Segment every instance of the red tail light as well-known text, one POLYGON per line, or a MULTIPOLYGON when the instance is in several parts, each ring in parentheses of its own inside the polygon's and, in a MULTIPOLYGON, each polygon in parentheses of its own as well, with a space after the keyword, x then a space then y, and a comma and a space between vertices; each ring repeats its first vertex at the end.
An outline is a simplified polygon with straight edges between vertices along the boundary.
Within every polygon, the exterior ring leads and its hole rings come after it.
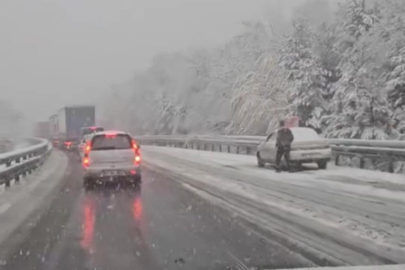
POLYGON ((133 149, 137 150, 138 148, 139 150, 139 147, 135 140, 133 140, 132 143, 133 149))
POLYGON ((89 143, 87 143, 85 147, 85 153, 89 153, 91 150, 91 144, 89 143))
POLYGON ((83 162, 83 166, 86 168, 88 168, 90 164, 90 160, 89 157, 84 157, 83 162))
POLYGON ((135 158, 134 161, 135 165, 139 165, 141 162, 141 157, 140 153, 139 148, 135 148, 137 149, 134 149, 135 154, 135 158))
POLYGON ((116 137, 117 135, 117 133, 107 133, 106 135, 105 133, 105 138, 110 138, 111 139, 116 137))
POLYGON ((139 165, 141 161, 141 157, 138 155, 136 155, 135 158, 135 164, 138 165, 139 165))

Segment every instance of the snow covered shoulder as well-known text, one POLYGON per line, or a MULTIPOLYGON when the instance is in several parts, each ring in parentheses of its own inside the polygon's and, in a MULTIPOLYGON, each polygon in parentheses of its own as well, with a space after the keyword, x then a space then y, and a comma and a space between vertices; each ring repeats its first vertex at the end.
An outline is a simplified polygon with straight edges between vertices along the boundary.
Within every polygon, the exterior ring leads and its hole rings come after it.
POLYGON ((271 235, 271 239, 278 239, 294 251, 332 262, 338 265, 372 265, 405 263, 405 180, 400 175, 331 166, 330 170, 320 171, 308 167, 302 171, 294 174, 285 173, 277 175, 271 168, 257 169, 255 158, 251 156, 246 156, 171 148, 143 146, 145 165, 160 172, 171 175, 188 189, 234 213, 235 217, 243 218, 271 235))
POLYGON ((60 182, 65 174, 68 162, 67 157, 59 151, 53 151, 45 163, 32 174, 26 177, 22 178, 18 184, 12 184, 10 188, 5 189, 3 184, 0 191, 0 250, 7 250, 1 248, 4 241, 8 239, 13 232, 18 229, 20 225, 27 221, 34 212, 39 209, 46 209, 42 204, 49 202, 49 195, 53 192, 60 182))

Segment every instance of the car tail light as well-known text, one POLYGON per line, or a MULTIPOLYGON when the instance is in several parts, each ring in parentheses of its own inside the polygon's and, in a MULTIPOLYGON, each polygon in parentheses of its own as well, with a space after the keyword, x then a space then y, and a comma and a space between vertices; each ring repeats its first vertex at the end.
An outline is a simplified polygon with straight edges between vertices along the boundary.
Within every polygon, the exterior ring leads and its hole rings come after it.
POLYGON ((107 133, 106 135, 105 133, 105 138, 111 138, 109 139, 114 138, 117 136, 117 133, 107 133))
POLYGON ((90 160, 89 157, 84 157, 83 160, 83 166, 86 168, 88 168, 90 164, 90 160))
POLYGON ((133 139, 132 144, 133 149, 138 150, 139 148, 139 147, 135 140, 134 141, 133 139))
POLYGON ((134 150, 135 154, 135 158, 134 161, 135 165, 139 165, 141 162, 141 157, 140 153, 139 148, 135 149, 134 150))
POLYGON ((89 153, 91 150, 91 143, 87 143, 85 147, 85 153, 89 153))

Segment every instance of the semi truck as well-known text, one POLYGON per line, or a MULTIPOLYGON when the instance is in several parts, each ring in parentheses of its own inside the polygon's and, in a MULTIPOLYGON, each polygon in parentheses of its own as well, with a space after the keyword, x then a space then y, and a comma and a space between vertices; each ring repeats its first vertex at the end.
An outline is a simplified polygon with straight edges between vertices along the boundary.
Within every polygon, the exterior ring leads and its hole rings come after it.
POLYGON ((95 106, 68 106, 58 110, 57 114, 50 117, 50 124, 51 136, 53 140, 54 145, 68 150, 78 143, 81 137, 81 128, 86 127, 95 126, 95 106))

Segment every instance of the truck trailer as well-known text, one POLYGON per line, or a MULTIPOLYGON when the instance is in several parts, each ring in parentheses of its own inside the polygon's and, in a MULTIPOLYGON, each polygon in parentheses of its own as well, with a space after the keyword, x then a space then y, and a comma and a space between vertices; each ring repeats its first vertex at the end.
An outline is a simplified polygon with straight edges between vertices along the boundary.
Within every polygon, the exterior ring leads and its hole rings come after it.
POLYGON ((58 145, 65 149, 69 149, 73 146, 78 143, 81 137, 81 129, 84 127, 95 126, 95 106, 69 106, 67 107, 61 108, 55 116, 51 117, 53 121, 51 125, 52 132, 54 133, 52 135, 55 141, 56 140, 58 145))

